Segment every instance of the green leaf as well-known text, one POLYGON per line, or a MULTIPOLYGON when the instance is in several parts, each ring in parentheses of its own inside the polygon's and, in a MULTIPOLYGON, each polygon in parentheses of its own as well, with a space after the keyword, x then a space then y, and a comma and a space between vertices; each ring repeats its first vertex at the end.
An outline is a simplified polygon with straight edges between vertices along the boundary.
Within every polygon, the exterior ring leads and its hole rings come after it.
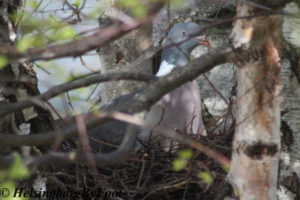
POLYGON ((14 154, 14 160, 10 168, 4 170, 0 170, 0 199, 11 200, 20 199, 25 200, 29 199, 21 195, 19 196, 20 192, 15 198, 14 195, 15 193, 17 188, 16 187, 15 181, 29 177, 29 173, 27 169, 22 160, 21 156, 18 154, 14 154))
POLYGON ((52 15, 51 14, 48 20, 49 26, 56 30, 59 30, 61 28, 62 24, 56 16, 52 15))
POLYGON ((73 39, 77 36, 76 35, 73 29, 69 26, 65 26, 61 31, 61 38, 64 39, 73 39))
POLYGON ((72 4, 77 10, 81 4, 81 0, 76 0, 76 2, 72 4))
POLYGON ((12 14, 10 16, 13 22, 16 23, 20 16, 20 12, 18 10, 14 10, 12 14))
POLYGON ((144 18, 146 16, 147 12, 147 11, 146 7, 142 6, 143 5, 139 5, 135 7, 132 12, 133 12, 133 15, 138 18, 144 18))
POLYGON ((180 171, 186 167, 187 163, 187 161, 183 159, 175 159, 173 162, 173 170, 178 172, 179 171, 180 171))
POLYGON ((96 115, 100 114, 100 106, 97 104, 93 106, 92 109, 92 113, 96 115))
POLYGON ((124 7, 133 8, 131 7, 136 7, 138 3, 138 1, 136 0, 124 0, 119 3, 124 7))
POLYGON ((30 47, 33 42, 33 38, 32 37, 28 37, 28 38, 25 37, 23 38, 22 39, 18 41, 17 46, 18 51, 23 52, 24 52, 30 47))
POLYGON ((12 180, 8 180, 0 184, 0 189, 1 199, 6 200, 13 200, 17 198, 13 196, 15 189, 15 185, 13 181, 12 180))
POLYGON ((24 164, 20 155, 16 153, 14 161, 10 169, 10 177, 14 179, 24 179, 29 177, 29 173, 28 170, 24 164))
POLYGON ((37 47, 42 46, 45 42, 44 38, 40 35, 36 34, 37 35, 33 35, 25 37, 24 37, 20 40, 18 41, 17 45, 17 49, 21 52, 23 52, 27 50, 28 48, 33 47, 37 47))
POLYGON ((66 26, 62 28, 61 29, 56 31, 50 35, 50 38, 54 41, 64 40, 69 39, 75 39, 76 37, 75 31, 69 26, 66 26))
POLYGON ((33 9, 37 8, 39 4, 38 3, 36 0, 31 0, 30 3, 30 7, 35 8, 33 9))
POLYGON ((8 63, 8 61, 6 57, 4 56, 0 56, 0 69, 7 65, 8 63))
POLYGON ((230 165, 222 165, 222 169, 223 168, 225 172, 229 172, 230 168, 230 165))
POLYGON ((212 175, 208 172, 200 172, 199 174, 198 172, 198 177, 202 179, 205 183, 210 184, 214 183, 213 182, 213 178, 212 175))
POLYGON ((143 3, 143 1, 137 0, 124 0, 119 2, 120 6, 121 7, 126 9, 130 11, 134 17, 139 18, 143 18, 145 17, 147 13, 147 9, 143 3))
POLYGON ((179 154, 179 158, 183 159, 187 159, 187 160, 191 158, 193 155, 193 151, 190 149, 184 149, 180 151, 179 150, 178 156, 179 154))

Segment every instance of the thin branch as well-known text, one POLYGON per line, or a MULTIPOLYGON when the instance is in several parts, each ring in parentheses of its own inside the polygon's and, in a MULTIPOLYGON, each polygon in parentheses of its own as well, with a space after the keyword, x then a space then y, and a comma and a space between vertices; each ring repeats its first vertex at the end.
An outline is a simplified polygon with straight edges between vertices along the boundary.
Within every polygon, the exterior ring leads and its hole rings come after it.
POLYGON ((278 8, 283 6, 288 3, 292 2, 294 0, 254 0, 250 1, 245 1, 249 4, 250 2, 254 5, 256 6, 259 5, 265 7, 274 8, 278 8))
POLYGON ((81 64, 87 69, 91 71, 92 72, 96 73, 96 72, 100 73, 100 71, 96 70, 92 67, 91 67, 88 65, 86 63, 83 59, 82 56, 79 56, 81 64))
MULTIPOLYGON (((60 164, 75 163, 79 162, 82 163, 87 164, 92 161, 99 165, 104 165, 110 163, 114 163, 119 161, 125 158, 125 156, 131 152, 131 148, 129 146, 125 146, 130 149, 121 153, 124 155, 117 154, 121 151, 117 150, 111 153, 103 154, 101 153, 93 154, 89 152, 84 152, 77 156, 75 152, 65 153, 52 153, 36 157, 32 157, 25 161, 29 165, 37 167, 49 164, 60 164)), ((156 129, 162 135, 166 137, 170 137, 176 140, 181 143, 185 144, 194 148, 198 150, 207 155, 213 159, 227 167, 231 166, 230 165, 230 160, 226 157, 214 150, 196 141, 191 137, 167 128, 160 127, 156 129), (172 134, 170 135, 170 131, 172 134)), ((142 127, 148 128, 153 126, 153 124, 148 124, 143 120, 127 114, 116 112, 112 113, 108 113, 106 114, 115 119, 120 120, 142 127)), ((0 157, 0 160, 8 159, 4 157, 0 157)), ((122 143, 121 146, 125 144, 122 143)), ((3 165, 0 166, 3 167, 3 165)))
MULTIPOLYGON (((134 24, 129 25, 116 23, 108 27, 100 29, 93 34, 89 36, 83 37, 77 40, 60 44, 41 47, 39 48, 31 48, 24 52, 20 52, 15 48, 10 45, 0 45, 0 55, 7 57, 11 61, 15 61, 22 62, 27 61, 46 60, 50 60, 56 58, 66 57, 71 56, 78 56, 97 48, 113 40, 118 38, 127 33, 131 31, 139 28, 152 22, 152 18, 150 17, 144 21, 140 21, 134 24)), ((202 28, 201 32, 223 24, 230 23, 233 21, 243 19, 250 19, 258 17, 273 15, 282 15, 287 14, 282 12, 277 12, 273 13, 264 13, 253 16, 245 16, 236 18, 232 18, 220 20, 212 24, 202 28)))
MULTIPOLYGON (((188 66, 176 69, 168 75, 159 79, 159 80, 149 84, 148 89, 144 90, 136 97, 112 106, 107 107, 107 111, 118 111, 128 113, 140 112, 147 109, 161 98, 165 94, 185 83, 196 78, 199 74, 204 73, 216 66, 233 60, 234 56, 234 51, 230 48, 224 48, 220 49, 217 49, 209 53, 205 54, 191 62, 188 66)), ((78 133, 76 126, 73 125, 64 129, 63 132, 59 130, 52 132, 34 135, 18 136, 6 134, 0 134, 0 146, 19 146, 26 145, 30 146, 35 145, 48 145, 58 137, 62 138, 64 140, 74 136, 78 133)), ((86 120, 87 124, 86 125, 88 129, 94 128, 111 119, 109 116, 104 116, 100 118, 92 118, 94 115, 89 115, 86 120)), ((23 101, 22 103, 24 108, 33 105, 30 101, 23 101)), ((52 91, 44 94, 43 98, 51 97, 52 91)), ((1 112, 6 107, 13 107, 8 105, 0 109, 1 112)), ((16 107, 17 104, 10 104, 16 107)), ((21 108, 19 104, 17 110, 21 108)), ((98 78, 95 82, 99 81, 98 78)))
POLYGON ((223 100, 228 106, 229 104, 228 100, 223 96, 223 95, 215 86, 205 74, 203 75, 205 79, 206 79, 208 83, 212 88, 223 100))
POLYGON ((10 60, 23 61, 21 62, 27 61, 46 60, 50 60, 56 58, 64 57, 69 56, 77 56, 89 51, 95 49, 104 44, 125 34, 126 33, 136 29, 150 22, 150 20, 141 22, 131 26, 125 25, 115 24, 105 28, 100 29, 96 32, 90 36, 87 36, 74 41, 69 42, 61 44, 36 48, 29 48, 26 52, 22 53, 15 48, 9 45, 1 45, 0 51, 0 55, 7 57, 10 60))
POLYGON ((46 92, 40 95, 36 96, 33 97, 27 100, 14 103, 8 103, 3 106, 0 105, 0 118, 4 116, 9 113, 32 106, 36 105, 41 106, 42 101, 48 100, 61 94, 68 91, 82 87, 85 87, 95 83, 111 81, 120 80, 133 80, 144 81, 148 82, 156 79, 155 78, 155 77, 151 75, 143 74, 139 73, 117 72, 119 73, 112 73, 96 75, 82 79, 76 80, 56 86, 53 87, 46 92))

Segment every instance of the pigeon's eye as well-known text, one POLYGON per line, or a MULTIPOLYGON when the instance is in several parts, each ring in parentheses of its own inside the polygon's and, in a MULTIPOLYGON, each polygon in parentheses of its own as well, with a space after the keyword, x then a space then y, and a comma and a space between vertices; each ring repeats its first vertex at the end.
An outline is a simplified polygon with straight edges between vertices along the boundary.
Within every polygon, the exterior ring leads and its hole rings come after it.
POLYGON ((182 36, 186 36, 186 32, 184 30, 182 33, 182 36))

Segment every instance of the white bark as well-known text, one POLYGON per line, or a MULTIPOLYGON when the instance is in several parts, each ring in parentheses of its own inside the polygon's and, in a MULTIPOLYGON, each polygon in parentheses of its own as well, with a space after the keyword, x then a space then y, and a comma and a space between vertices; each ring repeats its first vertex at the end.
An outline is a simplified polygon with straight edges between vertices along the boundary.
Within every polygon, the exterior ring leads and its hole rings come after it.
POLYGON ((294 2, 287 4, 284 9, 285 12, 290 14, 284 16, 284 22, 282 28, 283 35, 285 40, 289 42, 291 44, 299 48, 300 46, 300 19, 299 17, 300 13, 300 9, 298 5, 294 2))
MULTIPOLYGON (((278 50, 279 36, 278 32, 281 24, 281 20, 279 16, 254 18, 249 20, 240 20, 236 21, 232 34, 232 42, 235 48, 242 47, 251 49, 251 53, 237 63, 237 77, 238 81, 237 96, 237 105, 236 126, 233 147, 232 160, 229 178, 241 200, 256 200, 261 199, 268 200, 272 200, 276 199, 277 180, 278 165, 280 148, 280 109, 282 100, 281 95, 280 59, 278 50)), ((237 16, 251 16, 259 13, 259 10, 240 1, 237 5, 237 16)))

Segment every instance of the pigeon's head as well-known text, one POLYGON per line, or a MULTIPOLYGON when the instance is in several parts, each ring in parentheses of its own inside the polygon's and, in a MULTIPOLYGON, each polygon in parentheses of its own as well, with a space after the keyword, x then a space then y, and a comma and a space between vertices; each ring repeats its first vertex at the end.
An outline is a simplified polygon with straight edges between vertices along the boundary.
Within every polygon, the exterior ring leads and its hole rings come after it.
POLYGON ((201 33, 201 29, 199 25, 193 22, 184 22, 186 23, 175 24, 177 25, 173 26, 169 32, 164 46, 167 48, 176 48, 189 56, 192 50, 196 47, 200 45, 210 46, 210 44, 204 37, 201 33))

